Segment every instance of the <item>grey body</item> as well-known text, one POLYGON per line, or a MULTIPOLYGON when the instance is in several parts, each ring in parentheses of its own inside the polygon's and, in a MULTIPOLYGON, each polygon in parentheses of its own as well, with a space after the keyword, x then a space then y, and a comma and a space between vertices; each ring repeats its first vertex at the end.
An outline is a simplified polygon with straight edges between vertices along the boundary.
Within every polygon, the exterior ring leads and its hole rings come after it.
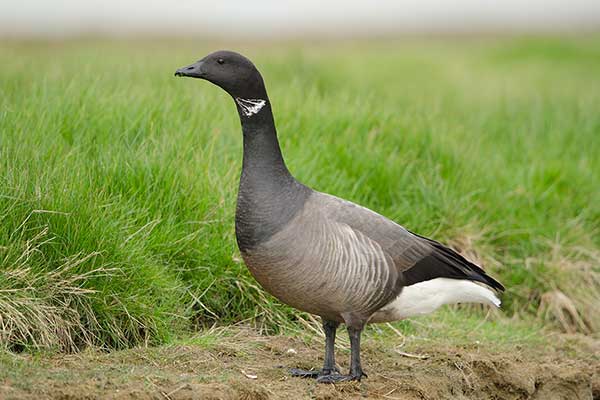
POLYGON ((252 248, 242 251, 243 259, 255 278, 265 289, 283 302, 301 310, 318 315, 330 320, 344 322, 344 316, 355 314, 365 320, 376 311, 397 296, 402 287, 402 277, 389 253, 384 250, 382 243, 394 241, 393 237, 380 236, 380 243, 355 227, 366 223, 373 218, 379 218, 385 223, 385 218, 335 197, 313 191, 295 215, 280 230, 264 241, 252 248))

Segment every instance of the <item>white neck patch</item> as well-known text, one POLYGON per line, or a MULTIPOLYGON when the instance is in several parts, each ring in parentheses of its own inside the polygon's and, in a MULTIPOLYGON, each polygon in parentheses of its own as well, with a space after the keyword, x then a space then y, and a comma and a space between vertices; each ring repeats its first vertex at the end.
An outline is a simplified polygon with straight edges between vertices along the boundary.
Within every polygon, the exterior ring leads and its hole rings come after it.
POLYGON ((256 114, 263 108, 266 103, 266 100, 258 99, 244 99, 237 97, 234 99, 241 108, 242 112, 245 116, 249 117, 256 114))

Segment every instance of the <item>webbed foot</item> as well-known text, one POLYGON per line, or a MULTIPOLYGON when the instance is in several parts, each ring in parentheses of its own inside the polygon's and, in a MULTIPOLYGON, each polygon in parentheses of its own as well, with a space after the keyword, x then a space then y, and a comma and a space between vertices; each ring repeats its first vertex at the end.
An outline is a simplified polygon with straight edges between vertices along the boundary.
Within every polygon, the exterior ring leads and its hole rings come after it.
POLYGON ((340 375, 339 369, 335 368, 331 369, 311 370, 306 370, 295 368, 290 369, 290 373, 293 377, 310 378, 314 378, 312 379, 318 378, 324 376, 336 375, 340 375))
POLYGON ((295 377, 308 378, 317 378, 321 372, 317 370, 305 370, 296 368, 292 368, 288 371, 290 372, 291 376, 295 377))
POLYGON ((367 375, 361 371, 360 373, 351 373, 347 375, 343 375, 338 373, 326 375, 319 375, 316 380, 319 383, 333 383, 351 381, 360 381, 362 377, 367 377, 367 375))

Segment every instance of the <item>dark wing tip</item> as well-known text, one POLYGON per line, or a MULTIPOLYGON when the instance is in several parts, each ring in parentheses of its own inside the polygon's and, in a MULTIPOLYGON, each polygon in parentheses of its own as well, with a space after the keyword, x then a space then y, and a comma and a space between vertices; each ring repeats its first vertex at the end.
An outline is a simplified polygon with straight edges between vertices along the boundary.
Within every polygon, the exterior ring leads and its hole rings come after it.
POLYGON ((471 262, 455 251, 434 240, 409 232, 425 241, 432 247, 432 252, 417 262, 410 268, 404 272, 407 286, 416 283, 427 280, 438 278, 465 279, 480 282, 492 288, 501 292, 505 291, 505 287, 499 282, 490 276, 480 267, 471 262))

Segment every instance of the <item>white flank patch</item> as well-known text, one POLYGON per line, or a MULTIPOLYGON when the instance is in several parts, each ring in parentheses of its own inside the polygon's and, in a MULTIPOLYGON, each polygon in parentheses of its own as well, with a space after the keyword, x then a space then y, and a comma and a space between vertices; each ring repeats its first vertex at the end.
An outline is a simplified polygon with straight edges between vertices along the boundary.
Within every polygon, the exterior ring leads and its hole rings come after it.
POLYGON ((244 99, 237 97, 234 99, 241 108, 244 115, 248 117, 258 113, 262 109, 266 103, 266 100, 258 99, 244 99))
POLYGON ((447 304, 466 303, 479 303, 492 305, 499 307, 501 303, 493 291, 472 281, 444 278, 438 278, 421 282, 416 284, 404 287, 400 295, 373 315, 370 322, 387 322, 399 320, 409 317, 417 316, 431 313, 443 305, 447 304))

